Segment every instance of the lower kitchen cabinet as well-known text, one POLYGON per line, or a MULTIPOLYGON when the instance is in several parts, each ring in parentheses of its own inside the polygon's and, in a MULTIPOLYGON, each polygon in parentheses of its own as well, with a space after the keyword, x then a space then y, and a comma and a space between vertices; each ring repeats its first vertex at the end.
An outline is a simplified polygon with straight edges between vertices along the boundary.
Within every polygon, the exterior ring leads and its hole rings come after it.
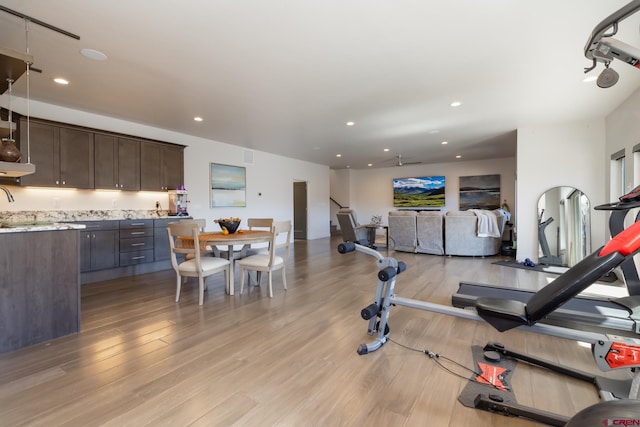
POLYGON ((170 259, 170 247, 167 229, 167 225, 171 222, 176 222, 180 220, 176 218, 172 218, 170 219, 158 219, 154 220, 154 257, 155 261, 161 261, 170 259))
POLYGON ((86 226, 85 230, 80 231, 80 271, 84 272, 107 269, 118 267, 119 261, 117 256, 119 235, 118 226, 118 221, 98 221, 80 222, 86 226))
POLYGON ((157 271, 171 268, 169 242, 166 228, 168 223, 190 218, 182 217, 153 219, 111 220, 78 221, 73 223, 84 224, 86 228, 79 231, 80 239, 80 262, 81 282, 83 284, 157 271))
MULTIPOLYGON (((80 298, 78 256, 78 230, 58 230, 54 231, 20 232, 2 233, 0 237, 0 265, 2 269, 0 276, 0 353, 12 351, 24 347, 78 332, 80 328, 80 298)), ((6 373, 8 368, 5 364, 2 369, 6 373)))
POLYGON ((120 221, 119 248, 119 266, 125 266, 150 262, 154 262, 154 236, 153 219, 143 219, 139 220, 124 220, 120 221))

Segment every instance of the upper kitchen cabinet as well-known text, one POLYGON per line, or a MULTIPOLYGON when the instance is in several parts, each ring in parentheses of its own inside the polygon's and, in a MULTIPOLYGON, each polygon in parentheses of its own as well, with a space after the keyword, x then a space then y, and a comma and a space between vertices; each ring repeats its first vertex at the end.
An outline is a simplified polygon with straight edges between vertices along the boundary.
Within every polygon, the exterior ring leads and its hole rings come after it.
POLYGON ((184 148, 180 146, 176 146, 168 144, 149 141, 141 141, 141 190, 146 191, 165 191, 170 189, 174 189, 183 184, 183 166, 184 148))
POLYGON ((135 139, 125 138, 107 134, 95 133, 95 188, 102 189, 114 189, 135 191, 140 190, 140 141, 135 139))
MULTIPOLYGON (((21 185, 34 186, 59 187, 89 189, 94 188, 94 136, 92 132, 80 129, 75 129, 58 126, 48 123, 31 120, 29 127, 29 153, 23 152, 23 156, 30 155, 31 163, 35 164, 37 170, 34 174, 22 176, 20 181, 21 185)), ((20 147, 27 147, 27 131, 20 131, 20 147)), ((21 119, 20 124, 21 130, 26 129, 26 119, 21 119)))

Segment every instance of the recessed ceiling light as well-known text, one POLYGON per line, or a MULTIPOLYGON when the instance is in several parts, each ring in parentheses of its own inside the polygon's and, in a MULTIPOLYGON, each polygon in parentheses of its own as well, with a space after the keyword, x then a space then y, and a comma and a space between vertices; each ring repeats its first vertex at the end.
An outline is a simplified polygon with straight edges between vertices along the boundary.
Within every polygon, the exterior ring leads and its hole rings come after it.
POLYGON ((384 150, 384 152, 388 152, 391 150, 388 148, 384 148, 383 152, 384 150))
POLYGON ((448 141, 442 141, 441 144, 443 145, 447 145, 448 143, 448 141))
POLYGON ((346 122, 346 125, 349 126, 354 126, 355 124, 355 122, 351 121, 346 122))
POLYGON ((596 76, 589 76, 585 78, 584 77, 583 82, 587 83, 591 82, 596 81, 598 77, 596 76))
POLYGON ((53 81, 58 84, 63 85, 68 85, 69 83, 70 82, 63 78, 54 78, 53 81))
POLYGON ((456 155, 455 158, 458 159, 462 158, 462 156, 460 155, 456 155))
POLYGON ((368 163, 367 167, 368 165, 370 167, 374 165, 372 163, 368 163))
POLYGON ((107 56, 103 53, 99 51, 92 49, 85 48, 80 51, 82 55, 90 59, 98 61, 103 61, 107 59, 107 56))
POLYGON ((450 104, 451 107, 458 107, 462 105, 462 103, 458 101, 455 101, 450 104))
POLYGON ((340 154, 336 154, 336 158, 337 157, 339 158, 343 156, 340 154))
POLYGON ((203 118, 198 116, 195 116, 193 120, 197 122, 202 122, 203 120, 203 118))

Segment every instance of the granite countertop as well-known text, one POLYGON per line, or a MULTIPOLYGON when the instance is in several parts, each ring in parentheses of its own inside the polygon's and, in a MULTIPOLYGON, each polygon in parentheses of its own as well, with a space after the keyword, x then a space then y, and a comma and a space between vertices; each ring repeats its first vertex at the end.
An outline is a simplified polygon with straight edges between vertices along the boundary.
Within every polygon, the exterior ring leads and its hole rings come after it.
POLYGON ((175 216, 169 216, 167 211, 157 210, 78 210, 74 211, 4 211, 0 212, 0 233, 10 233, 34 231, 43 231, 77 229, 83 229, 86 227, 81 224, 73 224, 73 222, 108 220, 151 219, 180 218, 175 216))
POLYGON ((19 222, 11 223, 8 222, 0 224, 0 234, 7 233, 19 233, 23 232, 46 231, 71 230, 74 229, 83 229, 87 227, 82 224, 63 223, 47 222, 42 222, 20 223, 19 222))

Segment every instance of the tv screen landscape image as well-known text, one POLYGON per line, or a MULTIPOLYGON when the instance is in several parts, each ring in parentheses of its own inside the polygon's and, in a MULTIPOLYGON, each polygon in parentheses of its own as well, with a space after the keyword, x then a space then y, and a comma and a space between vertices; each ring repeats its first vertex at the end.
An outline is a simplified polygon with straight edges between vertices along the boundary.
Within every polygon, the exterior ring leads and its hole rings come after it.
POLYGON ((394 207, 403 208, 440 208, 445 207, 445 176, 426 176, 422 177, 399 178, 393 179, 394 207))

